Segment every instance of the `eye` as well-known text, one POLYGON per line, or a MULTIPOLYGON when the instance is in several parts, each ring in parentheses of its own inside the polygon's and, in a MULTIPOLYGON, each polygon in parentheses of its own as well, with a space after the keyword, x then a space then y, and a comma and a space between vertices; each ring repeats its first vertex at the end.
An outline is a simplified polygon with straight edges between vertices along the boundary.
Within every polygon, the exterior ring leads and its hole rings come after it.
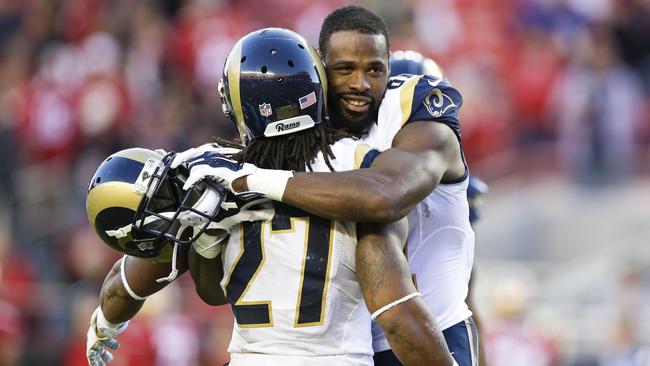
POLYGON ((381 74, 385 73, 385 68, 382 66, 373 66, 367 71, 371 74, 381 74))
POLYGON ((341 65, 334 68, 335 71, 340 74, 350 74, 352 71, 352 66, 348 65, 341 65))

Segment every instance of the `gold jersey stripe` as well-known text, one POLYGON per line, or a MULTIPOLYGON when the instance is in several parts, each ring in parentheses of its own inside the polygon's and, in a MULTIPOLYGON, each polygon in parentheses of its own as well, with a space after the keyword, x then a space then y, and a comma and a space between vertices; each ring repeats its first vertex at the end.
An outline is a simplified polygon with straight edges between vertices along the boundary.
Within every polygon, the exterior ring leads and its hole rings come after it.
POLYGON ((415 88, 422 76, 411 77, 408 81, 407 80, 404 84, 400 89, 400 104, 402 115, 401 127, 405 124, 410 116, 412 111, 412 107, 415 88))
POLYGON ((360 169, 362 163, 366 155, 372 148, 368 145, 364 143, 361 143, 356 146, 354 154, 354 169, 360 169))

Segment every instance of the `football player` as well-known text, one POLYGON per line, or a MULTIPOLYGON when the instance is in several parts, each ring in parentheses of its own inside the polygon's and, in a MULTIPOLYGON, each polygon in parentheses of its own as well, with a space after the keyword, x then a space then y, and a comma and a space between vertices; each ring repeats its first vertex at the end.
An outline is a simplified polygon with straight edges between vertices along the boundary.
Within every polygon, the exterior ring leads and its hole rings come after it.
MULTIPOLYGON (((354 224, 326 220, 277 203, 273 222, 245 224, 233 232, 223 255, 226 272, 222 285, 233 308, 237 324, 230 350, 233 354, 232 365, 277 362, 284 364, 372 364, 368 314, 363 307, 362 294, 374 316, 387 331, 389 340, 406 365, 453 364, 449 352, 411 281, 405 259, 399 250, 405 234, 403 226, 369 225, 357 228, 354 224), (277 283, 294 284, 292 288, 272 286, 277 283), (355 230, 361 238, 355 249, 355 230), (354 272, 355 264, 357 268, 358 284, 354 272)), ((238 43, 230 57, 224 87, 229 115, 236 120, 245 141, 250 141, 243 152, 234 157, 272 168, 323 170, 346 170, 362 163, 377 153, 358 141, 343 138, 346 134, 325 128, 325 75, 315 51, 301 37, 284 30, 270 29, 253 33, 238 43), (276 91, 266 97, 268 102, 259 103, 264 94, 256 93, 265 86, 276 91), (287 138, 274 136, 288 134, 287 138)), ((199 252, 206 258, 203 266, 189 265, 201 295, 210 294, 219 277, 218 251, 212 246, 199 252)), ((185 164, 194 170, 209 169, 213 165, 223 163, 245 171, 253 165, 239 165, 222 155, 199 154, 185 164)), ((132 229, 134 235, 144 219, 138 219, 139 226, 119 224, 103 231, 117 237, 132 229)), ((152 209, 169 229, 166 219, 175 214, 163 215, 152 209)), ((122 287, 128 287, 129 282, 122 277, 122 287)), ((164 239, 173 241, 174 235, 165 235, 164 239)), ((150 249, 145 244, 138 249, 150 249)))
MULTIPOLYGON (((90 366, 102 366, 112 361, 111 349, 119 347, 116 337, 128 327, 129 320, 137 314, 147 297, 161 290, 177 277, 187 271, 189 262, 199 257, 194 250, 201 252, 213 250, 206 234, 201 242, 196 238, 177 236, 180 228, 174 217, 179 215, 190 205, 210 203, 215 208, 220 201, 208 202, 217 196, 207 190, 200 197, 195 190, 183 197, 182 188, 185 177, 176 170, 162 169, 167 159, 163 152, 137 148, 120 151, 110 156, 102 162, 91 179, 87 195, 86 206, 89 222, 98 235, 107 245, 126 254, 116 262, 105 278, 100 294, 100 304, 93 313, 87 336, 87 358, 90 366), (192 239, 196 239, 191 250, 188 244, 192 239)), ((222 226, 228 222, 236 222, 268 219, 271 213, 263 210, 248 211, 244 206, 244 201, 230 198, 230 213, 221 211, 221 216, 215 216, 217 212, 204 213, 206 220, 218 220, 222 226)), ((220 292, 200 293, 203 300, 212 305, 226 304, 225 296, 220 292)), ((219 149, 225 153, 229 149, 219 149)))
MULTIPOLYGON (((362 225, 320 217, 274 201, 275 214, 270 222, 245 223, 231 231, 222 255, 224 276, 220 284, 233 309, 236 321, 230 346, 231 365, 373 365, 370 318, 376 319, 384 329, 397 355, 407 365, 452 365, 453 361, 445 342, 414 286, 402 248, 406 237, 405 221, 388 225, 370 224, 362 225)), ((209 150, 192 149, 177 156, 174 161, 185 163, 195 177, 214 176, 224 167, 232 175, 247 175, 252 170, 268 172, 263 183, 270 189, 283 188, 280 182, 288 180, 294 171, 343 171, 362 167, 379 152, 344 132, 328 128, 325 102, 327 86, 324 65, 314 49, 302 37, 286 29, 268 28, 250 33, 238 42, 228 56, 220 89, 225 113, 235 124, 245 145, 241 153, 229 158, 209 150)), ((211 293, 220 274, 211 256, 205 256, 196 283, 211 293)), ((195 183, 189 178, 184 187, 190 187, 195 183)))
MULTIPOLYGON (((370 144, 386 151, 367 157, 364 165, 369 168, 345 172, 297 172, 251 169, 234 174, 225 164, 214 178, 219 184, 236 192, 254 191, 262 193, 268 198, 286 203, 325 218, 363 222, 393 222, 408 215, 409 231, 407 246, 409 264, 424 300, 442 329, 449 348, 459 365, 477 365, 478 342, 471 312, 465 302, 474 256, 474 233, 470 225, 467 197, 468 169, 463 153, 458 115, 462 100, 460 93, 446 81, 431 75, 401 75, 390 79, 389 48, 390 38, 384 21, 375 14, 360 6, 347 6, 334 11, 324 20, 319 38, 319 47, 326 65, 329 87, 327 100, 333 125, 361 137, 370 144)), ((385 337, 377 326, 374 339, 375 365, 399 365, 385 337)), ((216 172, 195 171, 194 175, 216 172)))

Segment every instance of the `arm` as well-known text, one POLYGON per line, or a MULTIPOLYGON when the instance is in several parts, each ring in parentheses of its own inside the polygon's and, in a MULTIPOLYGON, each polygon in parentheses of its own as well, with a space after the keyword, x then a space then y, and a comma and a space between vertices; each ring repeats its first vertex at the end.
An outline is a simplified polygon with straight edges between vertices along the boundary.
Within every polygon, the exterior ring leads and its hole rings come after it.
MULTIPOLYGON (((129 320, 134 317, 141 308, 146 297, 161 290, 170 283, 166 281, 159 283, 155 280, 164 277, 171 271, 171 263, 157 264, 138 258, 129 256, 125 256, 115 263, 105 278, 100 294, 100 305, 92 314, 86 342, 86 354, 89 365, 94 366, 103 366, 112 361, 112 355, 107 349, 117 349, 119 344, 115 338, 127 328, 129 320)), ((178 267, 179 273, 187 271, 187 251, 180 251, 178 267)))
MULTIPOLYGON (((100 305, 107 320, 112 323, 119 323, 127 321, 135 316, 144 303, 144 298, 161 290, 170 283, 166 281, 159 283, 155 280, 167 276, 171 269, 171 263, 158 264, 136 257, 126 256, 116 262, 104 280, 100 294, 100 305), (141 300, 132 297, 127 290, 121 278, 121 269, 122 261, 124 261, 124 275, 129 287, 141 300)), ((186 251, 180 251, 178 268, 180 273, 187 271, 187 256, 186 251)))
POLYGON ((214 306, 226 304, 227 300, 219 284, 223 276, 223 269, 221 257, 217 256, 213 258, 206 258, 198 254, 193 247, 190 250, 188 262, 189 264, 190 272, 195 284, 197 293, 202 300, 208 304, 214 306))
MULTIPOLYGON (((403 127, 393 140, 393 147, 381 153, 372 164, 370 168, 343 172, 327 173, 295 173, 294 177, 288 180, 282 201, 317 215, 333 219, 361 222, 393 222, 403 217, 436 187, 442 178, 452 179, 462 176, 465 171, 458 140, 450 128, 441 123, 429 122, 412 122, 403 127)), ((238 191, 247 190, 244 179, 237 179, 232 186, 238 191)))
MULTIPOLYGON (((391 225, 358 224, 359 236, 356 252, 356 267, 357 275, 369 312, 374 313, 382 307, 417 291, 413 283, 405 256, 401 251, 407 232, 405 220, 391 225)), ((450 365, 454 363, 442 333, 420 297, 415 297, 381 313, 376 319, 384 331, 394 353, 405 366, 434 365, 450 365)))

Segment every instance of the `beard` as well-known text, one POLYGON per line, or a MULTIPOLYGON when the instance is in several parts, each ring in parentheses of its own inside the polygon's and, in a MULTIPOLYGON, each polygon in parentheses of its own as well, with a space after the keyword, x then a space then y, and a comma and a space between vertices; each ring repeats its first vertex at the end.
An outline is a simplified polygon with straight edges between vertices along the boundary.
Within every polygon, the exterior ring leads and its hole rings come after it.
POLYGON ((336 102, 330 104, 330 116, 332 126, 338 129, 343 129, 357 136, 364 134, 376 120, 378 112, 378 108, 376 104, 376 100, 373 97, 370 103, 368 111, 362 112, 361 113, 348 110, 345 106, 341 96, 336 95, 330 100, 334 100, 336 102))

